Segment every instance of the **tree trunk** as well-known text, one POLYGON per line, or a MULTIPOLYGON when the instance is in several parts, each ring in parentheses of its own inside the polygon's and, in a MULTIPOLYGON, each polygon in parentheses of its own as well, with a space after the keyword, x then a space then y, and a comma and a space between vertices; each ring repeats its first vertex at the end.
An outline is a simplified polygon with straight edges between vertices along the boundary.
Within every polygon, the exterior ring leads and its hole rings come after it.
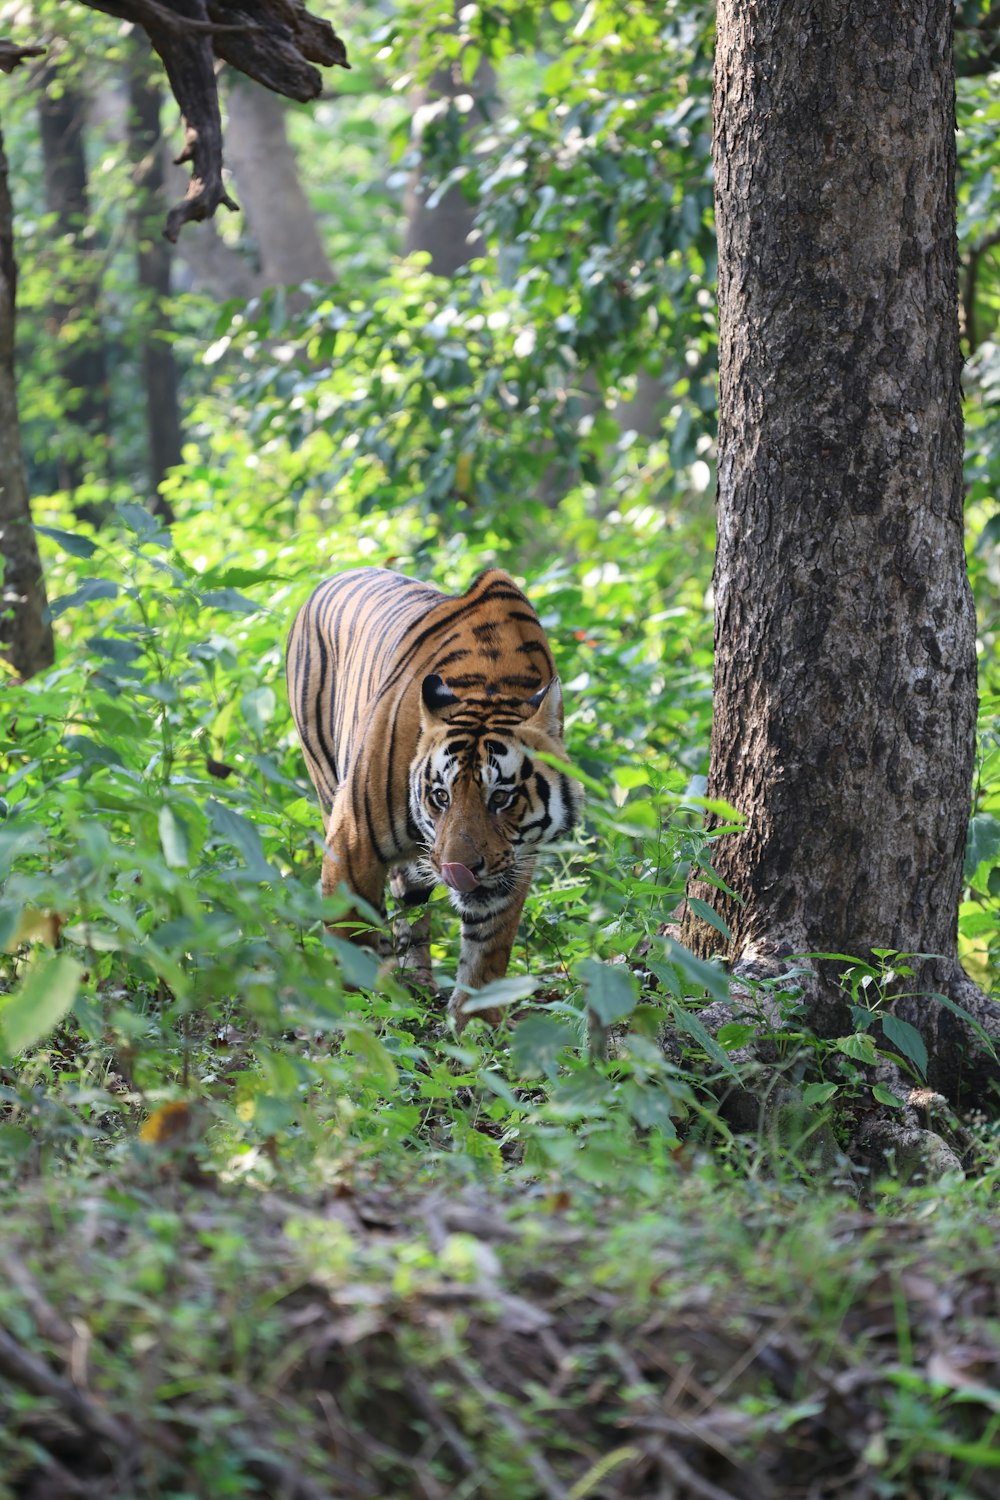
POLYGON ((23 463, 17 409, 14 356, 16 270, 13 243, 13 215, 3 141, 0 134, 0 562, 3 568, 0 604, 0 649, 20 677, 25 679, 53 664, 54 645, 35 534, 32 528, 23 463))
POLYGON ((108 370, 99 312, 100 271, 89 239, 90 215, 84 136, 86 101, 58 67, 44 69, 38 107, 47 210, 55 216, 57 241, 71 256, 61 268, 51 310, 58 329, 60 373, 67 389, 66 421, 57 438, 58 487, 72 493, 84 479, 89 467, 106 452, 110 426, 108 370))
MULTIPOLYGON (((436 275, 451 276, 471 259, 484 253, 482 237, 475 224, 475 205, 469 202, 459 184, 453 184, 438 199, 423 180, 422 166, 418 163, 411 174, 404 204, 407 220, 404 253, 425 252, 430 254, 430 270, 436 275)), ((444 109, 454 109, 459 98, 468 100, 468 127, 473 132, 489 119, 489 102, 495 90, 496 78, 492 66, 485 60, 480 61, 470 83, 463 81, 459 59, 433 74, 426 88, 416 92, 412 98, 415 142, 418 146, 429 123, 427 113, 437 105, 444 109)))
POLYGON ((130 40, 128 55, 129 101, 128 143, 135 187, 133 218, 137 247, 137 266, 142 306, 141 356, 146 402, 151 511, 173 521, 172 509, 159 490, 168 470, 182 461, 182 438, 176 365, 170 340, 171 322, 168 308, 172 249, 162 233, 163 203, 163 175, 160 118, 161 94, 151 50, 145 37, 136 33, 130 40))
MULTIPOLYGON (((932 1049, 932 1082, 949 1093, 994 1076, 966 1029, 925 992, 947 990, 1000 1037, 997 1013, 962 974, 957 960, 957 917, 970 798, 976 716, 975 620, 963 549, 962 448, 956 266, 954 101, 951 0, 890 0, 876 11, 856 0, 775 0, 764 8, 719 0, 715 148, 719 253, 720 383, 715 702, 709 794, 736 804, 748 825, 714 846, 711 864, 739 899, 693 884, 728 922, 736 972, 774 972, 790 955, 820 951, 868 958, 878 948, 931 956, 908 987, 925 993, 895 1007, 921 1028, 932 1049)), ((852 1029, 834 978, 843 963, 819 964, 811 1021, 821 1031, 852 1029)), ((718 945, 718 934, 689 915, 684 938, 702 953, 718 945)))
POLYGON ((258 246, 261 262, 261 280, 264 286, 294 286, 308 280, 331 282, 335 276, 319 235, 314 213, 302 187, 295 156, 287 135, 284 103, 274 94, 249 80, 233 78, 227 93, 227 155, 233 169, 239 198, 258 246))

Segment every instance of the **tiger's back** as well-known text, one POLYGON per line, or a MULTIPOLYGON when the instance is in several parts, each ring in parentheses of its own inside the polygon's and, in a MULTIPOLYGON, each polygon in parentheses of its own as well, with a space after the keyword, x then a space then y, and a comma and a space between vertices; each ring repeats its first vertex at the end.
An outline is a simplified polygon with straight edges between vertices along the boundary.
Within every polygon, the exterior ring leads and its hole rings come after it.
POLYGON ((438 880, 448 884, 464 922, 459 988, 475 988, 504 972, 539 845, 562 835, 576 820, 580 796, 566 773, 533 758, 536 751, 563 759, 561 694, 549 645, 533 608, 507 574, 495 569, 480 575, 463 596, 452 596, 388 570, 363 567, 321 583, 297 615, 289 637, 287 663, 289 697, 310 774, 325 814, 327 842, 322 885, 328 894, 341 882, 378 909, 389 870, 404 901, 424 900, 438 880))

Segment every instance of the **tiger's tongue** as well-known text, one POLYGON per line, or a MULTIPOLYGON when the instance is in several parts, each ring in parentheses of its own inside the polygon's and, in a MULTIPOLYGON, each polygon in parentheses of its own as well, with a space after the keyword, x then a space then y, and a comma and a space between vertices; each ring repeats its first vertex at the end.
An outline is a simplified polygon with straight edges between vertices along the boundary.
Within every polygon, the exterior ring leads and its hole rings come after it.
POLYGON ((441 872, 444 881, 450 888, 463 893, 471 892, 480 884, 479 880, 468 867, 461 863, 442 863, 441 872))

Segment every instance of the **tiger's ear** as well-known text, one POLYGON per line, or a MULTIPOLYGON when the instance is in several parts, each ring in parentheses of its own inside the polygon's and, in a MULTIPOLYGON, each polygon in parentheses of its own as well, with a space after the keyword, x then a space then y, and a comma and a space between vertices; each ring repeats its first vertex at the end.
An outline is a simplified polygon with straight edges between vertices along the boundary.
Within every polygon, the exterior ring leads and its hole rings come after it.
POLYGON ((443 710, 453 705, 459 701, 455 694, 450 690, 440 676, 432 673, 426 676, 423 680, 421 689, 422 705, 421 719, 424 726, 438 719, 443 710))
POLYGON ((560 682, 558 676, 554 676, 526 702, 534 711, 530 721, 551 737, 561 740, 563 732, 563 702, 560 682))

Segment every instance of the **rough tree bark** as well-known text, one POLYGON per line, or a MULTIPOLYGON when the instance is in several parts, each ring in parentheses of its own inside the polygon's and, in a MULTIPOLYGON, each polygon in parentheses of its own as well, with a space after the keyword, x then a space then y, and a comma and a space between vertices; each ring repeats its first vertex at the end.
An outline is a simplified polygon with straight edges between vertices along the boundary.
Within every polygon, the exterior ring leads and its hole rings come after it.
MULTIPOLYGON (((767 7, 719 0, 715 148, 719 253, 720 401, 715 703, 709 795, 733 802, 749 819, 744 830, 719 840, 711 861, 738 901, 700 883, 691 889, 722 913, 733 935, 728 955, 738 973, 775 973, 795 954, 823 951, 867 958, 877 947, 927 955, 895 1011, 921 1028, 931 1052, 930 1082, 952 1096, 984 1092, 998 1068, 965 1025, 929 995, 941 991, 973 1013, 997 1040, 1000 1012, 964 976, 957 959, 957 916, 970 797, 976 715, 975 621, 963 548, 951 0, 890 0, 875 9, 859 0, 773 0, 767 7)), ((813 1027, 829 1035, 852 1029, 835 977, 844 964, 819 963, 807 997, 813 1027)), ((689 915, 684 940, 703 953, 719 946, 718 933, 689 915)))
POLYGON ((86 100, 61 67, 48 66, 42 71, 38 107, 47 208, 55 217, 58 243, 71 253, 52 303, 52 316, 59 331, 59 370, 69 394, 65 430, 56 436, 59 487, 72 493, 84 479, 89 465, 99 456, 98 445, 106 447, 110 424, 108 371, 99 312, 100 272, 93 246, 88 240, 90 217, 87 165, 84 144, 86 100))
POLYGON ((137 270, 142 303, 141 359, 145 394, 150 509, 168 521, 174 520, 172 509, 159 490, 167 471, 182 461, 182 437, 176 364, 169 336, 171 329, 168 301, 170 293, 172 248, 160 231, 164 179, 160 128, 161 92, 148 40, 138 32, 130 40, 127 54, 129 107, 128 146, 135 192, 132 208, 132 219, 136 242, 137 270))
POLYGON ((27 678, 53 663, 54 645, 35 534, 32 528, 20 441, 14 365, 16 272, 13 243, 13 215, 8 182, 7 163, 0 135, 0 438, 0 567, 3 573, 0 588, 0 650, 20 677, 27 678))

